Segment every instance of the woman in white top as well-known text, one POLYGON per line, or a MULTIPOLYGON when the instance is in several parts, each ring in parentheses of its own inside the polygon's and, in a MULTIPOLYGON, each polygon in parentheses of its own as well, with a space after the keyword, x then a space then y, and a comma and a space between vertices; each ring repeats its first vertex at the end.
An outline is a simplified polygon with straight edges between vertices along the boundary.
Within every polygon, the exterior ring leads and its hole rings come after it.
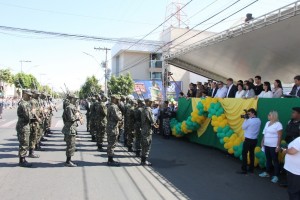
POLYGON ((245 94, 245 90, 243 90, 243 85, 242 84, 238 84, 237 86, 238 90, 235 95, 235 98, 242 98, 245 94))
POLYGON ((270 82, 264 82, 263 86, 263 90, 258 96, 258 98, 272 98, 273 96, 273 94, 271 90, 271 86, 270 82))
POLYGON ((283 94, 282 84, 280 80, 278 80, 278 79, 274 81, 274 87, 272 91, 273 95, 273 98, 281 98, 283 94))
POLYGON ((278 120, 278 115, 277 111, 271 111, 268 116, 269 121, 267 122, 263 131, 264 136, 262 140, 261 145, 264 150, 266 157, 266 171, 258 175, 261 177, 270 177, 270 173, 272 166, 272 162, 274 166, 274 175, 271 180, 273 183, 277 183, 280 169, 279 166, 278 153, 280 149, 281 138, 282 134, 282 125, 278 120))
POLYGON ((285 159, 284 169, 288 170, 287 171, 288 185, 288 191, 290 198, 290 200, 298 199, 299 200, 300 198, 300 137, 299 137, 294 140, 288 145, 288 149, 283 149, 283 153, 286 154, 285 159))

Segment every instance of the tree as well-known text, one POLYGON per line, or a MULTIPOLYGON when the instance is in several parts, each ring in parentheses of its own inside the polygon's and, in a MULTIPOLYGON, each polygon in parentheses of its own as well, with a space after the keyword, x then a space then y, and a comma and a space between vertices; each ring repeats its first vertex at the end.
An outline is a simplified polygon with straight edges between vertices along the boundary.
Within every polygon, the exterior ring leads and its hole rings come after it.
POLYGON ((14 84, 14 76, 11 71, 10 69, 0 69, 0 81, 1 81, 12 84, 13 82, 14 84))
POLYGON ((129 73, 125 75, 121 75, 118 77, 112 76, 110 80, 108 81, 108 85, 109 93, 112 94, 126 95, 126 96, 133 93, 134 89, 134 82, 130 74, 129 73))
POLYGON ((101 84, 100 86, 99 82, 95 76, 94 75, 91 77, 87 77, 86 81, 85 82, 81 87, 79 93, 79 98, 86 98, 90 96, 91 94, 96 93, 100 93, 101 89, 101 84))
POLYGON ((14 83, 16 87, 20 87, 26 89, 39 89, 40 85, 36 78, 31 74, 19 73, 14 76, 14 83))

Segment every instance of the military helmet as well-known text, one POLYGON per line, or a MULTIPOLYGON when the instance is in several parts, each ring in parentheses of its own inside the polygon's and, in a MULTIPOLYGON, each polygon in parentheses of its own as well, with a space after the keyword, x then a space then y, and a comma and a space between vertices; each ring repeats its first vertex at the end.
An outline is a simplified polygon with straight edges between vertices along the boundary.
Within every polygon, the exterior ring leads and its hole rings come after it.
POLYGON ((69 99, 74 98, 74 99, 78 99, 78 98, 75 94, 71 93, 68 95, 68 97, 69 99))
POLYGON ((152 102, 154 101, 149 98, 147 99, 145 99, 145 103, 152 102))
POLYGON ((23 88, 22 93, 25 94, 32 96, 32 94, 30 90, 24 89, 23 88))
POLYGON ((120 100, 122 98, 118 95, 111 95, 111 98, 114 99, 120 100))
POLYGON ((32 90, 31 93, 34 94, 40 95, 41 93, 37 90, 32 90))

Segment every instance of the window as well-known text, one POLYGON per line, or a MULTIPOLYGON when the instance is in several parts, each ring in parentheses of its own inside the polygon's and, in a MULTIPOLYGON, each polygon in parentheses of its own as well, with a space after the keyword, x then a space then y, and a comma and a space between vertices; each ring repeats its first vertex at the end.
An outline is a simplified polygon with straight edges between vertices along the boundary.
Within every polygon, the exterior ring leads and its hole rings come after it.
POLYGON ((150 54, 150 67, 153 68, 162 68, 162 54, 150 54))
POLYGON ((154 72, 150 73, 150 79, 153 80, 153 79, 157 80, 161 80, 162 78, 162 73, 160 72, 154 72))

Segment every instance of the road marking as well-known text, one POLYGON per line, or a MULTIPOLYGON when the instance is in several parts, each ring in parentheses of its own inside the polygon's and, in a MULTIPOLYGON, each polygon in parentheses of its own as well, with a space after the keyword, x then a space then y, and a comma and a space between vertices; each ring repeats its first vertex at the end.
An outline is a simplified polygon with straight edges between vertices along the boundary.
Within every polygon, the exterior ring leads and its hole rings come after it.
POLYGON ((63 121, 64 120, 58 120, 58 121, 55 126, 55 128, 59 127, 63 127, 64 126, 63 121))
POLYGON ((0 122, 5 122, 7 120, 5 119, 0 119, 0 122))
POLYGON ((10 121, 0 126, 2 128, 8 127, 13 124, 17 122, 17 119, 10 121))

